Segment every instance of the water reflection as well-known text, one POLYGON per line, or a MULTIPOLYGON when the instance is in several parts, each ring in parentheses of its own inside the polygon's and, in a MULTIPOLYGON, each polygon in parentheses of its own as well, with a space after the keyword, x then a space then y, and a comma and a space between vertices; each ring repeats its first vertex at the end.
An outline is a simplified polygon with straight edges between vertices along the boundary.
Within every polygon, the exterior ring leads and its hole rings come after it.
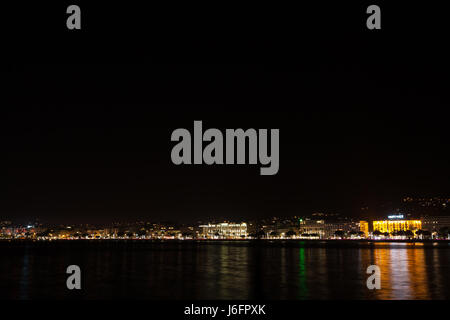
POLYGON ((299 293, 298 298, 301 299, 306 299, 308 296, 308 290, 306 282, 306 269, 305 252, 305 248, 301 247, 299 250, 299 293))
POLYGON ((29 289, 28 287, 29 283, 30 263, 29 258, 30 260, 29 254, 27 248, 26 248, 24 252, 23 257, 22 267, 20 280, 19 299, 23 300, 28 299, 28 295, 29 289))
POLYGON ((392 299, 450 299, 450 248, 447 244, 397 243, 372 243, 356 242, 340 243, 299 241, 295 242, 224 242, 156 243, 105 242, 87 243, 48 243, 23 247, 16 244, 0 244, 0 254, 10 259, 0 259, 0 298, 19 299, 50 298, 72 298, 75 293, 65 289, 65 268, 70 264, 79 264, 83 270, 83 290, 77 297, 88 299, 110 298, 165 299, 392 299), (374 264, 379 265, 381 273, 381 290, 370 290, 366 287, 367 267, 374 264))
POLYGON ((388 243, 386 244, 376 244, 374 251, 374 263, 380 267, 381 275, 381 289, 374 292, 378 299, 430 299, 429 286, 426 278, 427 270, 427 262, 426 264, 423 244, 405 243, 388 243), (381 247, 377 249, 377 245, 381 247))

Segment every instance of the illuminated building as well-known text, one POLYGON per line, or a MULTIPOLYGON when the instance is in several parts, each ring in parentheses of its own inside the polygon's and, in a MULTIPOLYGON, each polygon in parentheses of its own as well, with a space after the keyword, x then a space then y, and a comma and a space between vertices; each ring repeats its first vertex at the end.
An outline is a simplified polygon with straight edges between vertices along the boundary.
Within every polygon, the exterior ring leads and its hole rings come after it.
POLYGON ((388 216, 388 220, 373 221, 373 231, 378 231, 382 233, 389 233, 391 234, 395 232, 402 231, 415 231, 421 229, 422 225, 421 220, 409 220, 403 219, 403 215, 391 215, 393 216, 388 216))
POLYGON ((369 233, 369 223, 366 221, 360 221, 359 224, 360 230, 362 233, 363 231, 366 237, 367 237, 369 233))
POLYGON ((247 223, 220 223, 218 224, 214 224, 200 225, 200 228, 202 228, 202 233, 205 237, 210 238, 241 238, 247 236, 247 223))
POLYGON ((326 236, 325 220, 314 220, 306 219, 304 220, 300 220, 300 234, 315 235, 317 235, 319 239, 320 238, 325 238, 326 236))
POLYGON ((352 221, 344 220, 328 221, 324 220, 318 220, 306 219, 300 221, 300 234, 317 235, 321 239, 329 239, 334 237, 336 231, 342 231, 346 234, 350 234, 352 232, 356 232, 361 230, 361 222, 352 221))

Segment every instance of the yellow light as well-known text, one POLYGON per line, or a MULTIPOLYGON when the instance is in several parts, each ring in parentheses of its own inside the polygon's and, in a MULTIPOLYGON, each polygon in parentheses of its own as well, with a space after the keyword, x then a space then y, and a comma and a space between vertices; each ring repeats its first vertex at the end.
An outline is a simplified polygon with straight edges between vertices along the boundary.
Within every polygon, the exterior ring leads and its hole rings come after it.
POLYGON ((391 233, 399 231, 409 231, 407 230, 414 231, 422 228, 422 224, 421 220, 383 220, 381 221, 373 221, 373 230, 375 231, 379 231, 383 233, 387 232, 391 233))

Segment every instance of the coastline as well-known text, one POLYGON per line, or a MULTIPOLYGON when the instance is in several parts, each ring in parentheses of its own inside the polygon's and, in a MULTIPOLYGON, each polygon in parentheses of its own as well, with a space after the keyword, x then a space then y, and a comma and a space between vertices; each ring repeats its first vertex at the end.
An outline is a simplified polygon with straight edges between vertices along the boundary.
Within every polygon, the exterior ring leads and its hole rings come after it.
POLYGON ((162 243, 166 242, 175 243, 197 243, 208 242, 212 243, 217 242, 236 242, 267 243, 299 243, 303 242, 308 243, 450 243, 450 239, 410 239, 406 240, 398 239, 323 239, 142 239, 137 238, 133 239, 49 239, 41 240, 33 239, 0 239, 0 242, 147 242, 162 243))

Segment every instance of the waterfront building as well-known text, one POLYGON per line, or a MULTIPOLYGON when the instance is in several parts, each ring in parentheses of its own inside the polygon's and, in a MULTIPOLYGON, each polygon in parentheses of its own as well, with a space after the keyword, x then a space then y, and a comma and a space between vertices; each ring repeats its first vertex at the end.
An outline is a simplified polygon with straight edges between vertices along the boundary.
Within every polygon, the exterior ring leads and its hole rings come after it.
POLYGON ((364 233, 365 237, 368 237, 369 233, 369 223, 366 221, 360 221, 359 224, 359 228, 360 226, 359 231, 360 231, 364 233))
POLYGON ((422 223, 422 227, 423 229, 431 232, 431 233, 438 232, 445 228, 449 228, 450 230, 450 216, 430 216, 426 215, 421 217, 422 223))
POLYGON ((340 231, 347 235, 353 232, 358 233, 361 229, 361 222, 357 221, 347 220, 339 220, 333 221, 319 220, 305 219, 300 221, 300 235, 317 235, 321 239, 327 239, 334 238, 337 231, 340 231))
POLYGON ((421 220, 404 219, 404 216, 400 214, 401 215, 394 215, 388 216, 388 220, 379 220, 373 221, 373 231, 378 231, 382 233, 389 233, 391 234, 400 231, 410 231, 414 232, 417 230, 422 229, 422 224, 421 220))
POLYGON ((200 228, 202 228, 202 235, 207 238, 241 238, 247 236, 247 223, 220 223, 218 224, 214 224, 200 225, 200 228))
POLYGON ((299 231, 301 235, 314 235, 318 237, 319 238, 325 238, 326 231, 325 230, 325 221, 323 220, 301 219, 303 220, 300 220, 300 226, 299 231))

